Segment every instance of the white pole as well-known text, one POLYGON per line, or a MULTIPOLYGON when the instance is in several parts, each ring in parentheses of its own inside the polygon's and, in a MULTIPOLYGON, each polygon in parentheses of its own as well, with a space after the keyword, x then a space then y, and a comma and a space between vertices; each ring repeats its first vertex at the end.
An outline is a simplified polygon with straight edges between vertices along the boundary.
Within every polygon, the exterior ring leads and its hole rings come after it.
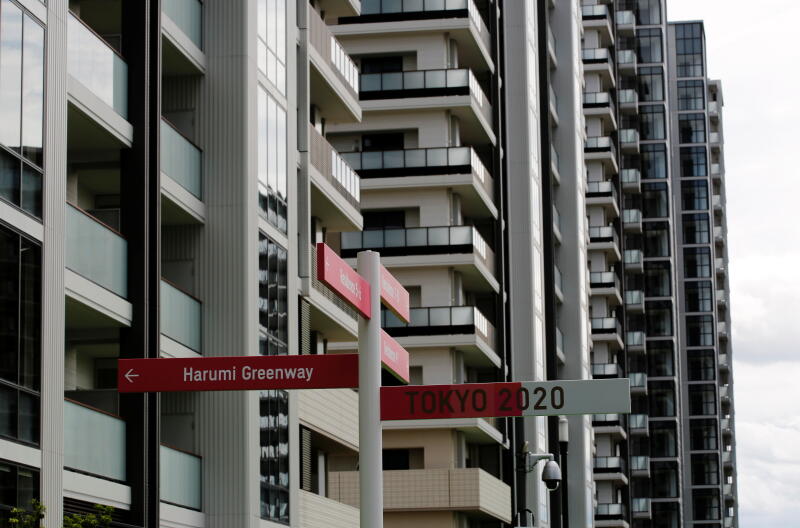
POLYGON ((370 285, 371 307, 371 320, 359 317, 359 467, 360 489, 360 528, 383 528, 382 436, 380 417, 380 397, 381 375, 380 342, 381 317, 380 300, 380 254, 372 251, 363 251, 358 254, 357 265, 359 274, 367 280, 370 285))

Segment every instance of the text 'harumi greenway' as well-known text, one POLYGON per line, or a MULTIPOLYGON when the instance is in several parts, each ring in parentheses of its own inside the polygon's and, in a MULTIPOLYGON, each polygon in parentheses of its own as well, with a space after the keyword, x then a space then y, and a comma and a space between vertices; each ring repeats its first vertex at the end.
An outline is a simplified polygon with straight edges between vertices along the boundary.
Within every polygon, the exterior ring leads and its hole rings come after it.
POLYGON ((304 380, 309 381, 312 379, 314 368, 291 368, 287 367, 279 368, 257 368, 245 366, 240 369, 234 367, 227 369, 199 369, 188 367, 183 367, 183 382, 241 381, 270 380, 304 380))

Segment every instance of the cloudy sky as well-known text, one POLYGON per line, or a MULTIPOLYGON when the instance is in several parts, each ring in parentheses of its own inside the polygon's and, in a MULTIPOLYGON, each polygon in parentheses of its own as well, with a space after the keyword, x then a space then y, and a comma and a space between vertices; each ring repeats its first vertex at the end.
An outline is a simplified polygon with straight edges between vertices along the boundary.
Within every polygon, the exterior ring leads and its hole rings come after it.
POLYGON ((791 215, 800 209, 800 173, 795 156, 800 155, 800 107, 799 82, 800 48, 797 44, 800 3, 796 0, 667 0, 670 21, 701 19, 705 21, 709 76, 723 80, 726 176, 733 331, 732 342, 734 365, 740 527, 747 528, 800 527, 800 312, 800 219, 791 215))

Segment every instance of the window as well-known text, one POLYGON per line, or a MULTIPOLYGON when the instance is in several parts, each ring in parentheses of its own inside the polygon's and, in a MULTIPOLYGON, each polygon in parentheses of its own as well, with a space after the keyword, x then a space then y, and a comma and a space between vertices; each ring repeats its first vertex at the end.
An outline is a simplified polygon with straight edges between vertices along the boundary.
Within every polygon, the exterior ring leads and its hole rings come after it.
POLYGON ((653 498, 670 498, 679 496, 678 487, 678 474, 676 466, 672 463, 666 462, 653 462, 651 466, 652 472, 651 482, 653 487, 653 498))
POLYGON ((680 114, 678 123, 679 131, 679 139, 680 143, 702 143, 706 141, 705 115, 701 113, 694 113, 690 114, 680 114))
POLYGON ((703 80, 682 80, 677 82, 677 88, 678 110, 703 110, 705 107, 705 85, 703 80))
POLYGON ((39 474, 37 470, 0 460, 0 526, 5 527, 10 516, 11 509, 16 507, 24 509, 29 509, 32 499, 39 499, 39 474))
POLYGON ((670 336, 673 334, 672 321, 672 305, 670 301, 655 301, 646 303, 646 310, 645 312, 648 337, 653 337, 670 336))
POLYGON ((258 153, 259 205, 262 212, 270 223, 285 233, 287 229, 287 130, 286 111, 267 92, 263 87, 259 86, 258 97, 258 153))
MULTIPOLYGON (((692 491, 692 500, 694 519, 699 520, 719 520, 721 513, 719 493, 719 489, 696 489, 692 491)), ((693 458, 693 474, 694 472, 694 456, 693 458)))
POLYGON ((714 450, 718 449, 718 443, 717 422, 713 419, 692 419, 690 422, 690 445, 692 450, 714 450))
POLYGON ((661 17, 660 6, 661 0, 637 0, 637 20, 639 25, 657 25, 661 23, 661 17))
POLYGON ((284 355, 288 353, 288 311, 287 288, 288 281, 287 266, 288 253, 285 249, 264 235, 259 235, 259 322, 263 332, 266 333, 266 342, 261 345, 267 349, 262 350, 262 355, 284 355))
POLYGON ((687 211, 698 210, 708 210, 709 206, 708 191, 708 186, 706 182, 702 180, 685 180, 681 182, 681 192, 682 208, 687 211))
POLYGON ((645 144, 640 147, 641 154, 642 174, 642 179, 663 179, 667 177, 667 169, 666 146, 662 143, 656 144, 645 144))
POLYGON ((716 401, 715 386, 710 384, 705 384, 701 385, 689 385, 689 407, 690 415, 708 415, 712 416, 716 414, 716 401))
POLYGON ((712 289, 712 283, 709 281, 694 281, 685 283, 685 306, 687 312, 710 312, 713 310, 712 289))
POLYGON ((651 526, 653 528, 679 528, 680 526, 679 507, 677 502, 663 502, 659 503, 654 503, 651 505, 653 518, 651 526))
POLYGON ((0 95, 0 186, 0 197, 36 217, 42 217, 42 183, 44 88, 44 29, 10 0, 0 0, 0 95))
POLYGON ((674 376, 674 355, 672 341, 652 341, 648 346, 647 354, 649 363, 648 376, 657 377, 674 376))
POLYGON ((0 227, 0 277, 4 277, 0 284, 0 436, 32 444, 39 444, 39 401, 41 358, 41 251, 39 246, 7 229, 0 227))
POLYGON ((664 87, 663 70, 661 66, 655 67, 645 67, 639 68, 637 75, 638 85, 638 96, 640 101, 664 101, 664 87))
POLYGON ((683 231, 684 244, 706 244, 710 242, 709 221, 708 213, 695 213, 693 214, 686 214, 682 215, 683 231))
POLYGON ((716 378, 715 352, 712 348, 708 350, 691 350, 687 351, 689 374, 689 381, 714 381, 716 378))
POLYGON ((719 462, 716 454, 696 454, 691 456, 692 472, 692 485, 717 485, 720 483, 719 468, 719 462))
POLYGON ((642 184, 643 196, 643 214, 645 218, 664 218, 669 216, 669 197, 667 184, 663 182, 656 182, 654 183, 646 183, 642 184))
POLYGON ((698 248, 684 248, 684 274, 686 278, 707 278, 711 277, 711 257, 710 248, 704 247, 698 248))
POLYGON ((361 58, 361 73, 366 74, 378 73, 403 72, 403 55, 397 55, 395 56, 367 57, 361 58))
POLYGON ((650 442, 651 457, 667 457, 676 456, 677 450, 677 437, 674 424, 667 422, 656 422, 650 422, 650 431, 651 435, 650 442))
POLYGON ((701 77, 704 75, 703 62, 703 43, 702 28, 701 24, 695 23, 690 24, 681 24, 675 26, 677 65, 677 77, 701 77))
POLYGON ((257 45, 259 69, 282 94, 286 94, 286 46, 287 36, 286 32, 287 20, 286 0, 258 0, 258 38, 257 45))
POLYGON ((703 177, 707 176, 707 153, 705 147, 680 147, 681 177, 703 177))
POLYGON ((645 252, 645 257, 666 257, 670 256, 669 224, 666 222, 645 222, 643 225, 644 232, 645 252))
POLYGON ((639 107, 640 115, 640 132, 642 140, 654 140, 665 139, 665 126, 664 105, 648 105, 639 107))
POLYGON ((671 382, 654 382, 650 383, 649 394, 650 416, 657 417, 668 417, 675 416, 676 409, 675 400, 675 392, 674 387, 671 382))
POLYGON ((714 346, 714 335, 713 316, 709 315, 704 315, 700 316, 686 316, 687 328, 687 346, 714 346))
POLYGON ((658 63, 662 62, 662 45, 661 30, 657 28, 649 29, 638 29, 636 34, 637 44, 637 58, 639 63, 658 63))

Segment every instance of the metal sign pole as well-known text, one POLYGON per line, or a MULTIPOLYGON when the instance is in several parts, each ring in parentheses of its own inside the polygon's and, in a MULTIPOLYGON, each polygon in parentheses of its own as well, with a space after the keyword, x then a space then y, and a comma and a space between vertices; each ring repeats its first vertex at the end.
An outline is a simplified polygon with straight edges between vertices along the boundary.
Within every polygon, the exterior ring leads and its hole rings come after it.
POLYGON ((383 528, 382 435, 380 417, 381 357, 381 269, 379 253, 371 251, 358 252, 357 262, 358 272, 370 285, 371 319, 359 318, 359 468, 360 490, 360 527, 365 528, 383 528))

